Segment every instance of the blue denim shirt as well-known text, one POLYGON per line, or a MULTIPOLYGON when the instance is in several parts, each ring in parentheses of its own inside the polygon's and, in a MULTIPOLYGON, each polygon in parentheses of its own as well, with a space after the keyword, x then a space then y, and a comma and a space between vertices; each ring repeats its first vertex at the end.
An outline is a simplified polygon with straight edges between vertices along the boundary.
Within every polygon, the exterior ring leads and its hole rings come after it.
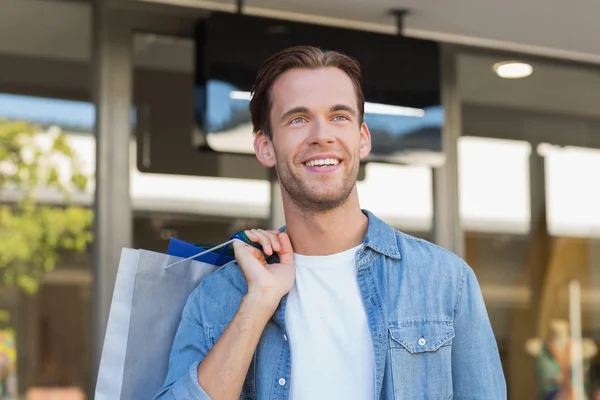
MULTIPOLYGON (((397 231, 365 210, 369 220, 367 233, 362 246, 356 254, 356 272, 374 346, 376 377, 374 399, 468 399, 487 400, 506 399, 506 385, 495 339, 478 282, 472 269, 459 257, 426 241, 412 237, 397 231)), ((204 279, 190 296, 184 310, 171 352, 168 374, 163 387, 156 395, 155 400, 178 400, 209 399, 197 380, 197 368, 233 318, 247 290, 247 285, 239 266, 234 262, 226 265, 204 279)), ((286 334, 285 317, 286 297, 284 297, 261 337, 243 387, 242 399, 276 400, 289 398, 291 356, 286 334)))

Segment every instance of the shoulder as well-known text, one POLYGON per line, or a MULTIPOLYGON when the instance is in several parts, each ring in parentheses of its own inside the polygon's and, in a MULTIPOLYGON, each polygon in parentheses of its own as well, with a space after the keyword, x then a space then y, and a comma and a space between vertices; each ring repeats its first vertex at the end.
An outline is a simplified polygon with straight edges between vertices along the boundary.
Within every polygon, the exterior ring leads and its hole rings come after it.
POLYGON ((401 261, 403 268, 421 277, 438 283, 441 281, 452 283, 452 286, 460 286, 469 275, 473 274, 473 270, 462 258, 448 250, 426 240, 409 235, 398 230, 394 229, 396 241, 401 257, 401 261))
POLYGON ((243 297, 247 291, 247 284, 239 265, 234 261, 221 267, 201 280, 199 284, 190 295, 188 299, 184 310, 184 314, 205 325, 227 325, 234 317, 238 309, 243 297))
POLYGON ((397 264, 402 266, 402 269, 409 269, 415 275, 427 274, 431 277, 439 274, 464 275, 469 268, 463 259, 448 250, 426 240, 412 236, 392 227, 369 211, 364 210, 369 219, 369 226, 364 244, 391 258, 389 259, 397 260, 397 264))
POLYGON ((451 321, 454 317, 458 305, 465 290, 466 283, 471 282, 472 270, 462 258, 448 250, 426 240, 409 235, 386 224, 376 227, 378 236, 372 235, 370 240, 378 242, 377 247, 381 248, 384 256, 382 265, 378 270, 389 304, 390 319, 398 321, 426 319, 442 321, 451 321))

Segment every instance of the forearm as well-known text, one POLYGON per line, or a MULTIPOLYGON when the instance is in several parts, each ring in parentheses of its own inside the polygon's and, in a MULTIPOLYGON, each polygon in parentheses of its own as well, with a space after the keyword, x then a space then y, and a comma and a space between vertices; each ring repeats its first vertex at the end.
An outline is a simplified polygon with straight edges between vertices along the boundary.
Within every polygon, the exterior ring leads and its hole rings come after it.
POLYGON ((227 328, 198 368, 198 381, 200 385, 213 400, 239 399, 240 393, 254 353, 265 327, 277 307, 274 302, 251 296, 246 296, 243 300, 237 313, 227 328))

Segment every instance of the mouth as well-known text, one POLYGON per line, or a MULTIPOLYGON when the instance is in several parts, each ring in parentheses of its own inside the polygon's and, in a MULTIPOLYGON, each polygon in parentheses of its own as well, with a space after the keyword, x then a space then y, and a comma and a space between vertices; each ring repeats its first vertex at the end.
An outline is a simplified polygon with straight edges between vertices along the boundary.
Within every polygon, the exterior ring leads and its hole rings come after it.
POLYGON ((303 163, 306 168, 310 171, 314 173, 327 173, 335 171, 338 169, 342 161, 340 159, 332 157, 318 157, 307 161, 303 163))
POLYGON ((318 167, 337 166, 341 162, 340 160, 333 158, 325 158, 321 159, 313 159, 305 162, 304 165, 308 167, 318 167))

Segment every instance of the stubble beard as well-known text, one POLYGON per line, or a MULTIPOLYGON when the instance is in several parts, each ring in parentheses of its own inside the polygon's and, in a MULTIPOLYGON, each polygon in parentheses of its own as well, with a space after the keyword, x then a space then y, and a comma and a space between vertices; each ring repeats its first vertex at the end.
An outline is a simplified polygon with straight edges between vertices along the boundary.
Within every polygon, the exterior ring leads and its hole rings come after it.
POLYGON ((299 177, 289 168, 278 163, 275 167, 280 183, 283 189, 300 212, 311 214, 328 212, 344 205, 348 200, 355 186, 358 176, 358 163, 347 173, 340 185, 337 189, 331 189, 331 193, 322 194, 317 192, 313 185, 308 184, 299 177))

